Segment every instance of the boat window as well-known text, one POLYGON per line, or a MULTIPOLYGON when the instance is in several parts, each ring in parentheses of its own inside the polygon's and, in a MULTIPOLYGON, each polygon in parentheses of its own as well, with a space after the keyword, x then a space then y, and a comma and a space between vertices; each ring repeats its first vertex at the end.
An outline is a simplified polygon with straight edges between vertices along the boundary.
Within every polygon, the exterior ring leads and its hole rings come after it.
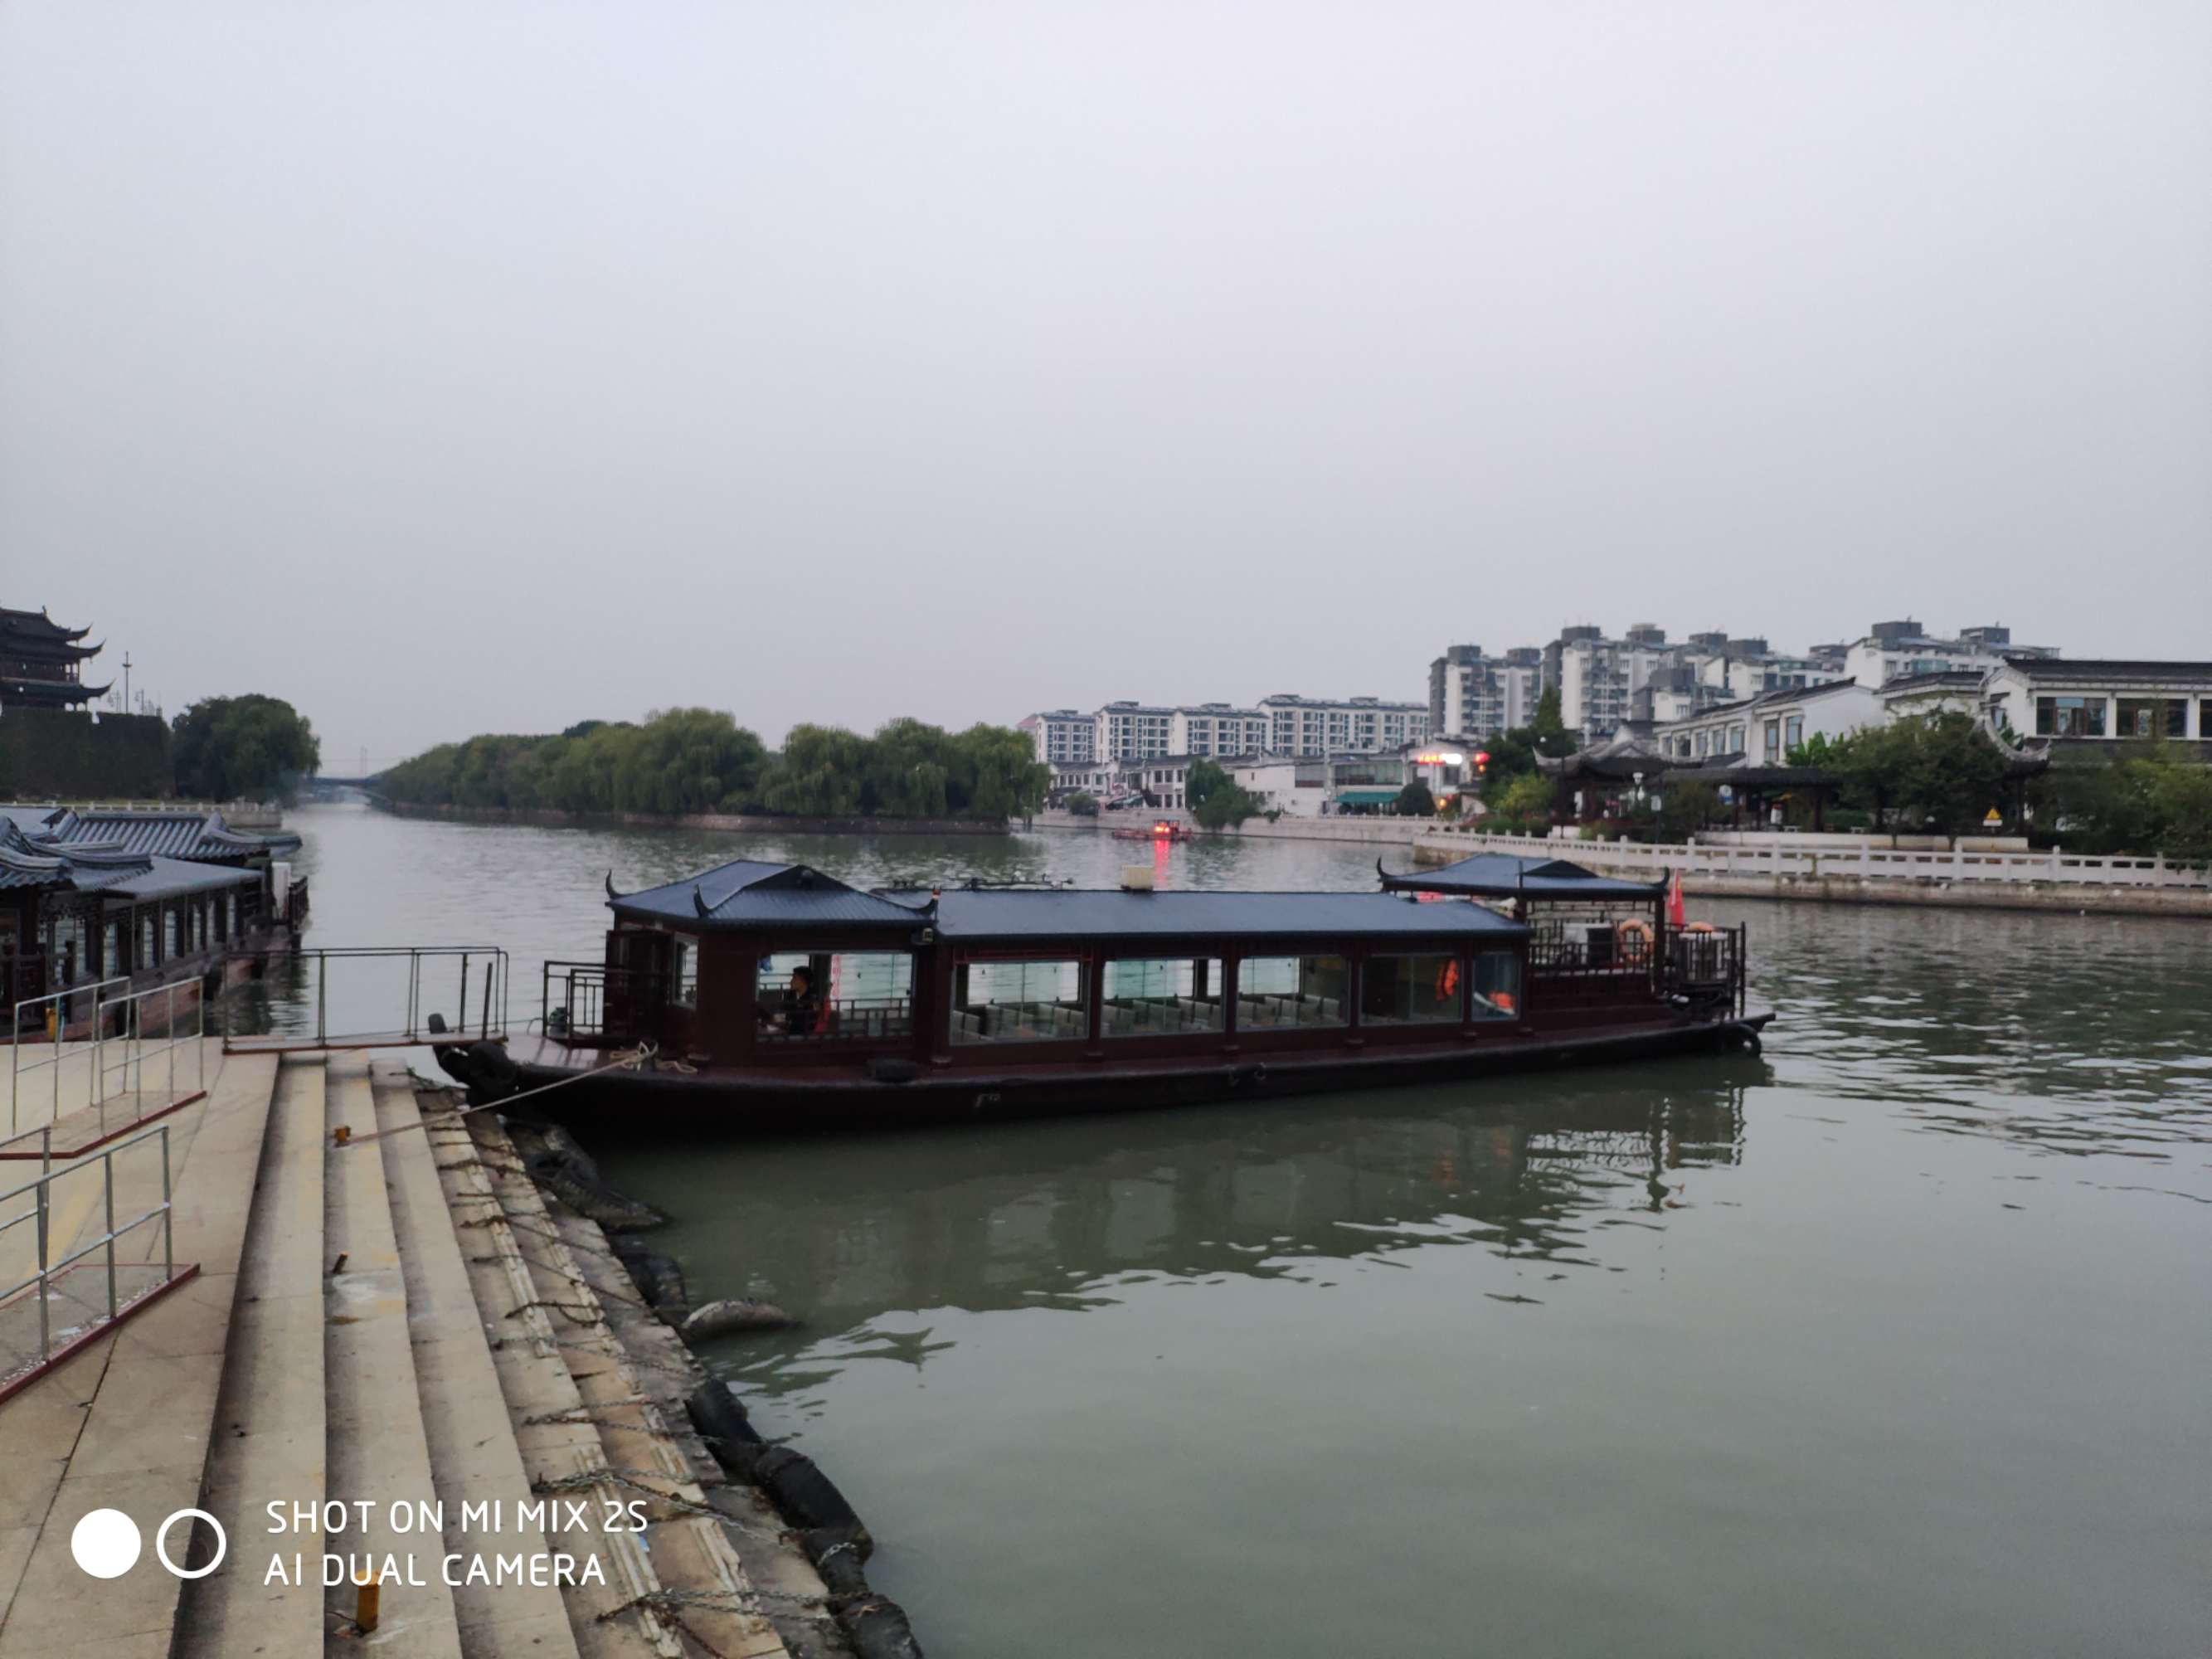
POLYGON ((912 1032, 914 965, 911 952, 778 951, 761 959, 757 982, 757 1017, 763 1042, 855 1042, 907 1038, 912 1032))
POLYGON ((698 951, 695 941, 679 938, 673 942, 672 984, 672 1006, 696 1009, 697 1002, 698 951))
POLYGON ((1104 963, 1101 1034, 1105 1036, 1141 1036, 1222 1031, 1224 1028, 1224 995, 1225 986, 1223 962, 1218 958, 1114 959, 1104 963))
POLYGON ((1510 1020, 1518 1018, 1521 1012, 1521 965, 1518 957, 1511 951, 1484 951, 1474 956, 1471 979, 1473 994, 1472 1014, 1476 1020, 1510 1020))
POLYGON ((956 966, 951 1035, 955 1044, 1086 1040, 1089 1032, 1084 964, 1077 959, 963 963, 956 966))
POLYGON ((1462 1016, 1462 974, 1456 953, 1376 956, 1367 959, 1362 968, 1361 1018, 1366 1024, 1456 1023, 1462 1016))
POLYGON ((1348 979, 1346 958, 1334 955, 1245 958, 1239 963, 1237 1020, 1240 1030, 1344 1026, 1350 1018, 1346 999, 1348 979))

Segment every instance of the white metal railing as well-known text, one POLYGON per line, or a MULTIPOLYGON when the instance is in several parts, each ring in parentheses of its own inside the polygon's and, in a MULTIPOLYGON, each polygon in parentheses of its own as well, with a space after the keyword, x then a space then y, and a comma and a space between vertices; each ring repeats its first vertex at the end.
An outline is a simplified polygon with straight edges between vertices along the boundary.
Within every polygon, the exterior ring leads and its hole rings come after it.
POLYGON ((0 1399, 58 1359, 52 1316, 57 1306, 87 1308, 92 1317, 62 1333, 64 1348, 74 1347, 115 1322, 176 1279, 169 1125, 161 1124, 99 1152, 96 1161, 101 1172, 100 1231, 57 1259, 53 1253, 54 1185, 93 1168, 93 1159, 57 1170, 43 1164, 40 1174, 0 1194, 0 1246, 12 1230, 27 1222, 34 1226, 33 1263, 30 1273, 0 1289, 0 1399), (115 1159, 149 1142, 159 1144, 161 1200, 139 1214, 118 1222, 115 1159), (161 1276, 125 1291, 120 1274, 126 1267, 150 1274, 152 1263, 118 1263, 118 1247, 127 1234, 158 1218, 161 1227, 161 1276), (78 1262, 105 1250, 105 1298, 89 1303, 73 1296, 61 1281, 78 1262), (9 1338, 26 1303, 36 1301, 37 1343, 27 1352, 9 1338))
POLYGON ((21 1114, 27 1093, 49 1092, 51 1106, 48 1121, 60 1115, 64 1073, 78 1059, 86 1062, 88 1101, 96 1097, 100 1063, 98 1050, 102 1025, 98 1015, 103 994, 113 988, 128 984, 128 977, 113 977, 18 1001, 13 1009, 9 1127, 11 1137, 21 1129, 21 1114), (72 1048, 67 1039, 70 1000, 89 994, 95 1016, 87 1041, 72 1048), (24 1040, 26 1027, 47 1032, 49 1051, 27 1063, 23 1058, 26 1048, 39 1047, 24 1040), (35 1077, 41 1070, 51 1074, 43 1085, 35 1077), (27 1091, 25 1078, 33 1079, 27 1091))
POLYGON ((265 1030, 223 1032, 225 1052, 260 1052, 389 1046, 415 1046, 475 1034, 478 1038, 506 1037, 508 1022, 508 956, 501 946, 468 945, 289 948, 270 953, 273 964, 280 961, 290 985, 272 990, 272 1001, 281 994, 284 1005, 265 1030), (380 964, 404 975, 398 984, 385 987, 400 1024, 367 1029, 344 1026, 347 1014, 379 999, 377 988, 341 989, 340 1029, 332 1029, 330 1002, 332 968, 350 972, 355 987, 363 987, 380 964), (431 1006, 445 983, 454 992, 453 1019, 431 1006), (311 1005, 313 1024, 306 1024, 311 1005))
POLYGON ((1852 876, 1881 879, 1942 882, 2069 883, 2144 888, 2195 889, 2212 888, 2212 871, 2154 857, 2089 857, 2051 852, 1922 850, 1873 848, 1686 845, 1480 834, 1468 828, 1436 830, 1420 843, 1459 858, 1486 851, 1575 859, 1657 877, 1669 870, 1688 874, 1804 877, 1852 876))

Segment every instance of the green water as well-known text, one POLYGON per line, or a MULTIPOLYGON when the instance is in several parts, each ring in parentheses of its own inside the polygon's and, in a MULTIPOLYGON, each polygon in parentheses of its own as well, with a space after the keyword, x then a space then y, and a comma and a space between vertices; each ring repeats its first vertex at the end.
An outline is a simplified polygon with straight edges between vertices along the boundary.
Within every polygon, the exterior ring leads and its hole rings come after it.
MULTIPOLYGON (((1693 902, 1693 913, 1752 925, 1756 994, 1780 1010, 1764 1054, 1243 1107, 814 1141, 600 1149, 611 1177, 678 1217, 657 1243, 683 1260, 696 1295, 769 1295, 806 1322, 711 1349, 764 1426, 818 1456, 878 1533, 873 1581, 905 1604, 936 1659, 1081 1655, 2204 1655, 2212 1643, 2212 942, 2203 923, 1693 902)), ((304 812, 320 943, 387 942, 459 931, 508 943, 533 993, 537 957, 596 954, 602 872, 635 886, 729 856, 797 856, 862 880, 981 869, 1105 881, 1132 849, 1088 836, 929 845, 465 827, 304 812)), ((1161 871, 1170 884, 1291 888, 1371 882, 1372 852, 1282 842, 1173 848, 1161 871)))

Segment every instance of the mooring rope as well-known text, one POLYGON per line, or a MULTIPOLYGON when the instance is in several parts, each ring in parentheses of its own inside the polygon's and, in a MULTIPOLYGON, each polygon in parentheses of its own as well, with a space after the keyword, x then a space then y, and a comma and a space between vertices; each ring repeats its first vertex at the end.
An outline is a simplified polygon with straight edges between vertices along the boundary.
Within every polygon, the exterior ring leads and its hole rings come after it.
POLYGON ((599 1066, 491 1102, 434 1115, 419 1114, 416 1122, 333 1139, 333 1146, 339 1149, 369 1143, 415 1128, 428 1129, 434 1123, 450 1124, 477 1112, 508 1109, 520 1101, 615 1071, 642 1069, 657 1054, 657 1046, 646 1043, 633 1050, 624 1051, 599 1066))

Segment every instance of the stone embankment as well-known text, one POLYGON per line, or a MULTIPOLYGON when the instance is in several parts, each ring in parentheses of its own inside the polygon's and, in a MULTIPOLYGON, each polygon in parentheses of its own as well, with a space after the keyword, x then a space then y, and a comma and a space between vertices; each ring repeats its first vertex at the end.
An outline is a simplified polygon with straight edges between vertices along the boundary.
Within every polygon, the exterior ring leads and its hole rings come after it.
MULTIPOLYGON (((176 1257, 198 1273, 0 1403, 0 1659, 79 1651, 202 1656, 322 1653, 376 1646, 436 1659, 674 1659, 702 1652, 738 1659, 918 1659, 902 1613, 868 1591, 860 1565, 870 1541, 832 1486, 799 1453, 767 1446, 644 1296, 598 1224, 541 1190, 505 1123, 490 1111, 465 1113, 394 1065, 349 1057, 228 1055, 213 1044, 206 1097, 171 1115, 176 1257), (100 1507, 123 1510, 149 1541, 136 1568, 103 1582, 72 1560, 76 1522, 100 1507), (186 1580, 155 1565, 153 1540, 166 1516, 204 1510, 224 1528, 226 1555, 208 1576, 186 1580), (373 1635, 350 1571, 365 1563, 380 1579, 373 1635), (326 1586, 325 1557, 346 1564, 326 1586), (711 1445, 693 1419, 719 1425, 711 1445)), ((180 1568, 213 1559, 213 1530, 187 1518, 163 1542, 180 1568)))

